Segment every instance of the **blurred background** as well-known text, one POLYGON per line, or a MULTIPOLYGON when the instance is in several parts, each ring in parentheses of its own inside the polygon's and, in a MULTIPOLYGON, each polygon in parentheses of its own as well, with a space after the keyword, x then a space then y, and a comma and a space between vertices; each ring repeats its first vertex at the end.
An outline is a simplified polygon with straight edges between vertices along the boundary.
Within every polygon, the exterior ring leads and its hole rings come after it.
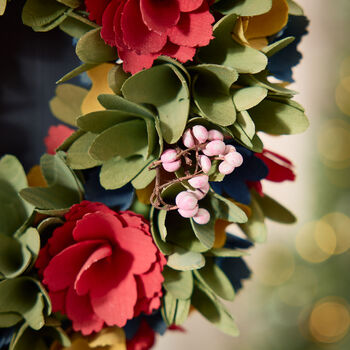
MULTIPOLYGON (((222 334, 197 313, 193 314, 184 326, 186 333, 169 332, 158 340, 155 350, 193 349, 284 350, 350 350, 350 272, 350 104, 350 46, 348 36, 350 29, 350 0, 298 0, 310 20, 309 34, 303 38, 299 48, 304 56, 299 66, 293 69, 295 82, 289 87, 301 92, 295 99, 305 107, 311 122, 309 130, 302 135, 283 137, 263 137, 266 148, 279 153, 294 161, 297 178, 296 182, 275 183, 267 182, 263 184, 265 192, 293 211, 298 218, 298 224, 288 226, 268 222, 269 234, 267 243, 251 248, 247 262, 253 272, 250 280, 244 282, 244 288, 228 306, 234 315, 241 332, 240 337, 233 339, 222 334)), ((55 81, 78 64, 74 57, 70 38, 59 31, 37 34, 20 23, 19 10, 23 4, 23 0, 15 0, 10 3, 9 14, 0 21, 0 32, 2 47, 0 58, 0 154, 7 153, 19 155, 27 170, 38 161, 44 150, 43 140, 50 125, 58 124, 43 101, 47 101, 54 95, 55 81), (32 133, 29 141, 28 129, 32 133)))
POLYGON ((296 214, 299 223, 289 226, 268 222, 269 235, 267 243, 256 246, 251 251, 247 261, 253 273, 250 280, 244 282, 244 288, 229 307, 236 319, 241 335, 236 339, 223 335, 197 314, 193 314, 185 326, 187 333, 182 334, 170 332, 158 340, 156 350, 190 349, 289 350, 350 350, 350 196, 350 47, 348 34, 350 30, 350 0, 298 0, 310 21, 308 29, 309 34, 302 39, 299 49, 303 54, 302 62, 293 70, 295 82, 289 87, 300 92, 296 98, 305 108, 311 123, 309 130, 302 135, 282 137, 262 137, 266 148, 279 153, 294 161, 297 177, 296 182, 285 182, 281 184, 267 182, 263 184, 265 192, 278 200, 296 214))

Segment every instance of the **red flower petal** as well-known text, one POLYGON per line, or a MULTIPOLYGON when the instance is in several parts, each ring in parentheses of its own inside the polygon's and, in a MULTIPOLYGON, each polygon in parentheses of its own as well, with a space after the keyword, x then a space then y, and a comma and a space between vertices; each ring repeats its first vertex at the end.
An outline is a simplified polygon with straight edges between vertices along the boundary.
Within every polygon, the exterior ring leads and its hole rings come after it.
POLYGON ((160 55, 158 54, 146 54, 140 55, 135 52, 136 51, 122 50, 118 49, 119 56, 123 61, 123 68, 125 72, 130 72, 131 74, 135 74, 143 69, 147 69, 151 67, 152 67, 154 60, 160 55))
POLYGON ((143 21, 149 29, 158 33, 162 33, 166 32, 169 28, 177 24, 180 18, 180 12, 177 0, 170 0, 166 1, 162 0, 140 0, 140 8, 142 16, 143 21))
POLYGON ((189 12, 193 11, 197 9, 202 5, 203 1, 204 0, 177 0, 177 1, 179 5, 181 13, 182 12, 189 12))
POLYGON ((65 306, 66 290, 64 290, 62 291, 54 292, 50 291, 49 294, 52 306, 52 311, 55 312, 60 312, 65 313, 65 306))
MULTIPOLYGON (((101 25, 102 23, 102 17, 105 10, 111 0, 90 0, 85 0, 85 5, 89 14, 89 18, 91 21, 95 21, 97 24, 101 25)), ((112 0, 113 1, 119 1, 117 0, 112 0)))
POLYGON ((97 202, 82 201, 81 203, 73 205, 70 209, 68 213, 64 214, 67 221, 73 221, 81 219, 84 215, 88 213, 101 212, 108 214, 114 215, 116 213, 110 209, 105 205, 101 203, 97 202))
POLYGON ((165 33, 161 34, 151 31, 147 27, 144 23, 141 14, 138 0, 127 0, 126 4, 125 4, 121 19, 121 27, 122 29, 124 42, 128 48, 135 51, 140 54, 146 54, 155 53, 159 51, 163 48, 166 43, 167 39, 167 35, 165 33))
POLYGON ((140 291, 142 296, 147 298, 151 298, 154 297, 155 293, 161 290, 162 284, 164 280, 164 279, 161 272, 162 272, 162 268, 159 263, 154 263, 156 264, 153 264, 150 270, 145 273, 141 275, 137 276, 138 280, 140 283, 141 290, 140 291))
POLYGON ((147 350, 151 348, 154 344, 155 342, 155 333, 145 320, 142 320, 139 328, 136 334, 132 339, 127 341, 127 350, 147 350))
POLYGON ((117 237, 123 229, 122 223, 117 217, 115 212, 114 215, 108 214, 101 212, 87 213, 82 219, 77 221, 75 227, 73 231, 73 236, 76 241, 82 241, 96 239, 104 239, 108 240, 111 244, 115 245, 117 241, 117 237))
POLYGON ((94 286, 95 281, 90 278, 86 272, 88 271, 90 267, 103 259, 112 255, 112 247, 108 244, 104 244, 94 251, 86 261, 80 270, 76 277, 74 287, 78 295, 83 295, 88 293, 94 286), (83 277, 88 276, 87 279, 83 277))
POLYGON ((90 302, 89 296, 81 296, 77 295, 72 285, 68 291, 66 301, 67 316, 73 321, 73 329, 76 331, 81 331, 85 335, 91 334, 93 332, 98 332, 103 328, 104 321, 95 314, 90 302))
POLYGON ((162 49, 161 53, 164 55, 172 57, 179 60, 181 62, 186 62, 193 59, 194 56, 196 52, 196 49, 192 47, 183 46, 179 46, 174 44, 170 42, 168 42, 166 46, 162 49))
POLYGON ((114 20, 117 10, 120 5, 120 1, 116 0, 111 1, 103 13, 102 22, 101 37, 103 38, 105 42, 111 46, 116 46, 115 39, 114 24, 114 20))
POLYGON ((65 249, 60 253, 52 258, 52 259, 44 272, 44 283, 48 286, 51 291, 58 291, 66 288, 73 284, 77 275, 84 263, 93 252, 103 241, 99 240, 91 241, 80 242, 65 249))
POLYGON ((171 42, 178 45, 183 46, 193 47, 204 46, 208 45, 210 41, 213 37, 212 34, 213 30, 211 25, 214 21, 214 17, 209 13, 208 5, 205 1, 200 8, 194 12, 188 13, 182 13, 180 20, 176 26, 171 28, 168 32, 168 36, 171 42))
POLYGON ((75 243, 73 239, 72 232, 75 226, 75 222, 66 222, 65 224, 55 229, 52 236, 48 241, 49 253, 52 256, 56 255, 63 250, 69 246, 75 243))
MULTIPOLYGON (((105 321, 107 325, 111 326, 115 325, 119 327, 123 327, 129 319, 133 318, 134 312, 134 306, 137 300, 137 293, 136 282, 132 274, 128 274, 123 280, 118 283, 118 285, 104 293, 98 293, 95 289, 90 292, 91 303, 94 311, 99 317, 105 321)), ((118 268, 123 269, 123 266, 118 268)))
POLYGON ((46 146, 46 152, 50 154, 55 154, 58 147, 70 136, 71 136, 74 131, 74 130, 62 124, 55 126, 51 126, 48 131, 48 135, 45 137, 44 142, 46 146))

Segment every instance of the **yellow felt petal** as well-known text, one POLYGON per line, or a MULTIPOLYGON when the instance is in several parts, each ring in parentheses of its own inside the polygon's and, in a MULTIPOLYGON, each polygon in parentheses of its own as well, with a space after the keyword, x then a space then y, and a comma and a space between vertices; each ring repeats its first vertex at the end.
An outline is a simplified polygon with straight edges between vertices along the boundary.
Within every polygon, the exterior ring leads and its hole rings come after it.
POLYGON ((255 49, 260 50, 268 45, 268 41, 266 37, 261 37, 263 38, 258 38, 250 39, 249 42, 249 46, 255 49))
POLYGON ((245 17, 239 17, 236 22, 232 35, 233 39, 242 45, 250 46, 249 45, 249 43, 245 36, 245 33, 247 29, 249 22, 249 18, 245 17))
POLYGON ((226 229, 229 224, 231 223, 225 220, 219 219, 217 220, 216 220, 214 228, 215 234, 215 239, 214 243, 213 248, 220 248, 224 246, 226 242, 227 235, 226 234, 226 229))
MULTIPOLYGON (((71 345, 72 346, 63 348, 65 350, 91 350, 91 349, 86 339, 82 337, 79 337, 74 340, 73 339, 71 345)), ((97 350, 96 348, 95 350, 97 350)))
POLYGON ((249 206, 236 201, 230 198, 228 198, 231 202, 238 206, 238 207, 244 211, 248 218, 251 216, 251 208, 249 206))
POLYGON ((39 165, 36 165, 32 167, 27 175, 27 177, 28 185, 31 187, 46 187, 47 185, 45 178, 44 178, 39 165))
POLYGON ((155 184, 155 182, 153 181, 145 188, 136 190, 136 194, 139 201, 144 204, 150 204, 150 198, 152 194, 155 184))
POLYGON ((126 340, 124 330, 118 327, 110 327, 104 329, 94 336, 89 342, 89 346, 94 349, 101 347, 110 350, 126 350, 126 340))
POLYGON ((245 36, 248 40, 254 38, 260 38, 272 35, 277 33, 287 24, 288 18, 288 5, 286 0, 273 0, 272 7, 270 11, 266 13, 261 15, 255 16, 249 18, 249 24, 247 29, 245 33, 245 36))
POLYGON ((114 65, 110 63, 104 63, 88 71, 87 73, 90 78, 92 82, 92 86, 90 90, 83 101, 81 108, 82 114, 86 114, 94 111, 105 110, 100 104, 97 99, 98 95, 103 94, 114 94, 108 84, 108 73, 114 65))

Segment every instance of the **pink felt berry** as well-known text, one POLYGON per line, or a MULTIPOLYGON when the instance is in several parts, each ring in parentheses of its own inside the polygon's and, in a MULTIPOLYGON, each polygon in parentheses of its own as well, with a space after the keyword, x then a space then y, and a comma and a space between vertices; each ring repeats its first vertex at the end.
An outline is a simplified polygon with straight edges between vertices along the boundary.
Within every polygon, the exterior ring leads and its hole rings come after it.
POLYGON ((185 218, 189 218, 193 217, 197 214, 199 209, 198 204, 194 209, 190 210, 178 209, 179 214, 183 217, 185 218))
POLYGON ((195 142, 191 132, 191 129, 187 129, 184 133, 182 137, 183 144, 188 148, 192 148, 195 144, 195 142))
POLYGON ((238 167, 243 164, 243 159, 242 155, 238 152, 230 152, 224 156, 225 162, 226 162, 234 166, 234 167, 238 167))
POLYGON ((222 141, 224 140, 224 136, 223 135, 220 131, 213 129, 209 131, 208 136, 209 141, 219 140, 222 141))
POLYGON ((222 174, 226 175, 230 174, 234 171, 235 167, 229 163, 225 161, 224 161, 220 163, 219 168, 219 172, 222 174))
POLYGON ((197 213, 193 218, 194 221, 198 224, 203 225, 207 224, 210 220, 210 215, 209 211, 203 208, 199 208, 199 209, 197 213))
POLYGON ((199 163, 204 173, 208 173, 210 171, 212 163, 209 157, 205 155, 201 155, 199 158, 199 163))
POLYGON ((201 188, 208 184, 209 178, 207 175, 199 175, 194 177, 189 180, 188 181, 191 186, 195 188, 201 188))
POLYGON ((176 150, 172 149, 168 149, 164 151, 161 156, 161 161, 164 163, 168 163, 176 161, 177 155, 177 154, 176 150))
POLYGON ((193 191, 192 190, 188 190, 188 192, 189 192, 196 196, 197 199, 200 200, 204 198, 206 196, 207 192, 206 192, 201 189, 197 189, 193 191))
POLYGON ((200 190, 206 194, 209 192, 210 187, 209 183, 210 182, 206 183, 203 187, 199 188, 200 190))
POLYGON ((183 191, 178 194, 175 199, 176 204, 180 209, 185 210, 192 210, 197 206, 198 202, 198 200, 194 194, 186 191, 183 191))
POLYGON ((162 163, 163 168, 168 172, 174 172, 178 170, 181 166, 181 160, 176 160, 178 161, 162 163))
POLYGON ((227 154, 231 152, 236 152, 236 148, 232 145, 226 145, 224 154, 227 154))
POLYGON ((213 140, 215 141, 210 141, 207 145, 203 153, 208 156, 216 156, 224 153, 225 151, 226 146, 224 142, 219 140, 213 140))
POLYGON ((192 130, 194 136, 198 141, 201 144, 206 142, 208 138, 208 131, 204 126, 200 125, 197 125, 193 127, 192 130))

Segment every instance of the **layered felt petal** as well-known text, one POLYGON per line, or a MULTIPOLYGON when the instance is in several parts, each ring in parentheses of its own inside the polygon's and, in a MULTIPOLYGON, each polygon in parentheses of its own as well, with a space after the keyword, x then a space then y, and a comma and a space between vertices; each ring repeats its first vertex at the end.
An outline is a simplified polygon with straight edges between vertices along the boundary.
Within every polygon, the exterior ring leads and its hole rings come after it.
POLYGON ((150 30, 159 33, 165 33, 169 27, 176 25, 180 18, 180 12, 179 5, 177 0, 170 0, 166 1, 160 0, 140 0, 140 8, 142 16, 143 21, 150 30))
POLYGON ((138 0, 128 0, 125 5, 123 10, 123 14, 121 20, 121 27, 123 34, 123 39, 125 44, 128 48, 133 50, 140 54, 144 54, 155 53, 159 51, 163 48, 167 41, 167 37, 165 33, 157 33, 151 30, 147 27, 143 21, 138 0), (132 21, 130 20, 132 17, 132 21))
POLYGON ((44 142, 46 147, 46 152, 49 154, 55 154, 58 147, 70 136, 71 136, 74 131, 74 130, 62 124, 55 126, 51 126, 48 131, 48 135, 44 138, 44 142))
POLYGON ((209 42, 212 38, 212 23, 214 22, 214 18, 208 10, 208 6, 206 2, 204 2, 201 8, 193 12, 183 13, 177 25, 168 30, 168 34, 169 40, 173 43, 178 45, 191 47, 204 46, 209 44, 209 42))
MULTIPOLYGON (((93 0, 85 0, 85 4, 86 8, 89 13, 89 19, 96 22, 97 24, 101 25, 102 23, 102 17, 105 10, 111 1, 111 0, 97 0, 99 1, 93 0)), ((113 2, 117 2, 120 0, 112 0, 112 3, 113 2)))
POLYGON ((72 285, 67 292, 66 301, 66 305, 67 315, 73 322, 73 329, 76 331, 81 331, 85 335, 100 331, 102 329, 104 322, 94 311, 91 306, 90 300, 89 296, 81 296, 77 295, 72 285))
POLYGON ((179 7, 181 12, 190 12, 196 10, 204 3, 202 2, 207 0, 177 0, 179 7))
POLYGON ((103 38, 105 42, 111 46, 115 46, 115 40, 114 23, 115 15, 120 4, 117 0, 114 0, 109 3, 105 10, 103 14, 102 21, 101 37, 103 38))
POLYGON ((84 215, 88 213, 101 212, 113 215, 116 213, 110 209, 105 205, 101 203, 95 202, 83 201, 80 203, 72 206, 68 213, 66 213, 65 217, 67 221, 73 221, 81 219, 84 215))
POLYGON ((104 241, 91 240, 89 241, 80 242, 68 247, 51 259, 51 260, 44 272, 44 283, 53 291, 58 291, 73 285, 75 280, 76 276, 88 258, 97 248, 104 241))
POLYGON ((124 70, 131 73, 132 74, 134 74, 143 69, 147 69, 151 67, 152 67, 154 60, 160 55, 156 54, 139 54, 134 51, 128 50, 124 50, 118 49, 119 56, 123 61, 123 66, 124 70))
POLYGON ((192 60, 195 54, 196 50, 194 47, 182 46, 177 45, 170 42, 168 42, 164 48, 163 48, 161 53, 164 55, 172 57, 180 61, 181 62, 188 62, 186 61, 192 60))

